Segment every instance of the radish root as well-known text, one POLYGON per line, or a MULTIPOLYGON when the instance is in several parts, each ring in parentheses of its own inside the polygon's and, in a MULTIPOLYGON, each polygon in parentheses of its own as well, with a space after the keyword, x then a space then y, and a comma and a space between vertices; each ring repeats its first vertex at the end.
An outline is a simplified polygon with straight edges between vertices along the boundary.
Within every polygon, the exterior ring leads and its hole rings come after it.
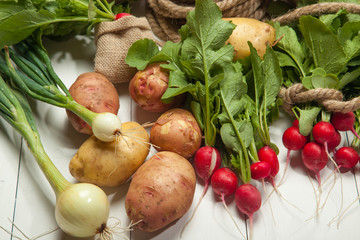
POLYGON ((222 202, 227 212, 231 218, 235 225, 238 230, 242 236, 246 239, 244 235, 237 224, 231 213, 228 208, 226 203, 225 200, 224 194, 222 194, 221 197, 222 202))
POLYGON ((117 220, 112 224, 107 226, 102 232, 95 235, 95 239, 93 240, 109 240, 114 239, 114 236, 116 236, 126 240, 127 240, 131 239, 127 236, 125 234, 132 231, 134 226, 141 222, 143 220, 140 220, 134 223, 135 222, 130 221, 129 225, 125 227, 121 227, 121 220, 115 217, 111 217, 108 219, 112 219, 117 220))
POLYGON ((205 184, 202 194, 192 214, 190 218, 185 224, 182 229, 180 233, 180 238, 181 238, 184 231, 187 226, 191 221, 195 215, 196 212, 199 206, 207 191, 209 185, 209 181, 206 181, 205 184))

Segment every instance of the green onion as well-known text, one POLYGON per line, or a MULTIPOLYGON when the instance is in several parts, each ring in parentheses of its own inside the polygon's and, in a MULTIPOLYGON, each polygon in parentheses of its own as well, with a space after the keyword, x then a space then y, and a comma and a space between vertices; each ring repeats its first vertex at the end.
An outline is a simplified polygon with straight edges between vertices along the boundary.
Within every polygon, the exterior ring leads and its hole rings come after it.
POLYGON ((102 189, 93 184, 83 183, 73 184, 66 180, 53 163, 45 151, 40 138, 32 113, 31 109, 24 95, 8 86, 0 75, 0 115, 8 122, 22 135, 26 142, 28 147, 35 158, 39 166, 54 190, 56 197, 55 218, 60 228, 69 235, 77 237, 89 237, 99 234, 101 239, 105 238, 109 233, 106 227, 109 215, 109 202, 107 196, 102 189))
POLYGON ((117 115, 110 113, 96 113, 88 109, 75 101, 71 96, 68 89, 55 72, 52 65, 49 57, 46 51, 33 41, 29 39, 19 43, 14 46, 15 50, 7 47, 4 48, 3 58, 0 58, 0 71, 4 73, 21 92, 33 98, 53 105, 58 107, 65 108, 73 112, 91 126, 94 134, 100 140, 106 142, 114 141, 120 133, 121 129, 121 121, 117 115), (14 64, 18 67, 16 68, 12 65, 14 64))

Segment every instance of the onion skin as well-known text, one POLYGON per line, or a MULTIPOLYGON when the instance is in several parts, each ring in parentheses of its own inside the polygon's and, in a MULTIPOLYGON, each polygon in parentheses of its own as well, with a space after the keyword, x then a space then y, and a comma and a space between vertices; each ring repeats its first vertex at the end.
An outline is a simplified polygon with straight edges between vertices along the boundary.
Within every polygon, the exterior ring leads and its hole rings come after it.
POLYGON ((66 233, 75 237, 91 237, 102 231, 105 227, 109 216, 110 206, 107 196, 102 189, 93 184, 83 183, 79 183, 77 184, 72 184, 62 192, 57 195, 57 198, 55 212, 55 218, 60 228, 66 233))

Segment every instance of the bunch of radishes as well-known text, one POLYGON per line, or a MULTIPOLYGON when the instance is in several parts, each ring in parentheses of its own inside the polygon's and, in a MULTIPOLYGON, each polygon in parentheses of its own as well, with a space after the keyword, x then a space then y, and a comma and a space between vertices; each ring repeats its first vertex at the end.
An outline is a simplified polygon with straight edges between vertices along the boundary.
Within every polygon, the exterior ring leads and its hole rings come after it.
POLYGON ((344 168, 349 169, 353 168, 359 161, 359 156, 356 150, 350 146, 339 146, 341 142, 341 134, 338 132, 345 131, 351 131, 355 136, 359 138, 359 136, 354 129, 355 117, 354 112, 343 113, 335 112, 331 114, 330 121, 319 121, 314 125, 310 136, 304 136, 300 133, 298 120, 295 120, 292 126, 285 130, 282 139, 284 145, 288 150, 286 166, 287 164, 288 166, 290 151, 301 150, 301 158, 306 168, 313 172, 317 179, 319 186, 321 185, 321 181, 319 172, 326 166, 329 159, 333 161, 336 166, 336 169, 344 168))
MULTIPOLYGON (((239 231, 243 235, 229 211, 226 203, 225 198, 235 194, 235 201, 238 209, 249 218, 250 230, 250 238, 251 238, 253 215, 261 206, 261 194, 257 188, 249 183, 239 184, 238 176, 230 168, 221 166, 221 157, 220 153, 215 147, 205 146, 198 149, 194 157, 194 167, 197 174, 204 182, 204 190, 190 220, 186 223, 189 223, 206 192, 210 183, 213 190, 213 192, 219 196, 225 208, 231 217, 239 231)), ((278 170, 278 161, 277 163, 277 172, 278 170)))

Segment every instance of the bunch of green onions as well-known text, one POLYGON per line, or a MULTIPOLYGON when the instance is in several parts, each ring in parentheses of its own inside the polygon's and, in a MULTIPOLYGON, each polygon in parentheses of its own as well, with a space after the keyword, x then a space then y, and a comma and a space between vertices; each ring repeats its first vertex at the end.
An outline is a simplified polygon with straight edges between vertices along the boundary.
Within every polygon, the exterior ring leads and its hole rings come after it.
POLYGON ((114 141, 119 136, 121 129, 121 119, 116 115, 108 112, 104 113, 96 113, 88 109, 75 101, 71 96, 67 88, 55 72, 53 68, 49 57, 46 51, 37 43, 31 39, 27 39, 15 45, 13 49, 5 46, 3 56, 0 60, 0 71, 11 79, 12 83, 22 92, 32 98, 63 108, 70 110, 82 119, 92 127, 93 134, 100 140, 106 142, 114 141), (13 64, 17 66, 16 70, 13 64))
POLYGON ((40 138, 33 116, 31 109, 24 95, 8 86, 0 75, 0 115, 18 131, 26 141, 27 145, 47 179, 55 193, 56 197, 55 217, 58 224, 61 229, 68 234, 75 237, 81 237, 100 236, 100 239, 108 238, 109 232, 107 227, 107 223, 109 216, 109 202, 107 196, 102 189, 93 184, 83 183, 79 183, 73 184, 66 180, 53 163, 45 151, 40 138))

